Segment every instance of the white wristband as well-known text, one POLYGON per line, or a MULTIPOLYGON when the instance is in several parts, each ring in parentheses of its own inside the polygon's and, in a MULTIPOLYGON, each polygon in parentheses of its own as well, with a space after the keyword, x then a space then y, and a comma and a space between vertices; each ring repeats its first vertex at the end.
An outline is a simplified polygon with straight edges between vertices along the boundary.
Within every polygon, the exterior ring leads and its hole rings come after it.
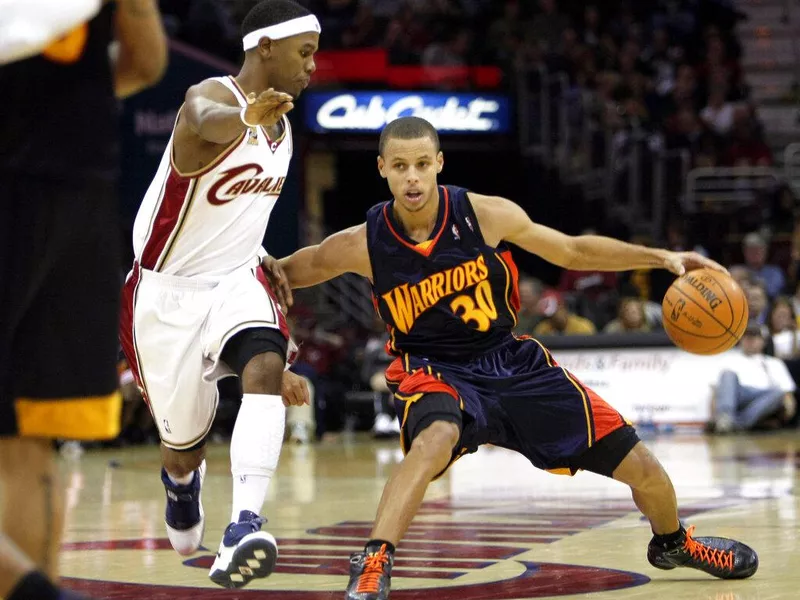
POLYGON ((250 128, 254 128, 258 126, 258 124, 254 124, 248 123, 245 117, 245 115, 247 107, 243 107, 240 112, 240 118, 241 120, 244 125, 250 128))

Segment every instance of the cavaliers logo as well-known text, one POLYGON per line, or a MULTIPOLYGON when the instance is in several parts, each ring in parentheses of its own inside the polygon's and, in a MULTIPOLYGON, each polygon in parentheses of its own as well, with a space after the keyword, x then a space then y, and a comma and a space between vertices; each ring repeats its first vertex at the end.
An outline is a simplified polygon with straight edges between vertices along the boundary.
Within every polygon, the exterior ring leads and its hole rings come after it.
POLYGON ((228 169, 220 173, 215 183, 209 190, 207 195, 209 203, 213 205, 222 205, 232 201, 243 195, 279 195, 285 183, 285 177, 261 177, 263 170, 259 165, 252 163, 228 169))

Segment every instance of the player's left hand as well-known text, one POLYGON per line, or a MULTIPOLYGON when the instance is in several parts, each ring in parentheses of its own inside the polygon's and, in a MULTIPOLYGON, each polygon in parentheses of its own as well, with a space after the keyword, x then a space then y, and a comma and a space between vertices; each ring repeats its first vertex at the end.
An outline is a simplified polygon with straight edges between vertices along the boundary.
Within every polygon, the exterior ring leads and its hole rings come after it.
POLYGON ((718 263, 695 252, 668 252, 664 261, 664 268, 679 276, 685 273, 696 269, 707 268, 728 274, 727 269, 718 263))
POLYGON ((286 275, 278 260, 271 256, 267 256, 262 259, 261 266, 264 273, 273 291, 276 295, 280 306, 284 313, 293 305, 293 297, 290 285, 286 275))
POLYGON ((300 406, 310 404, 310 395, 308 386, 304 378, 289 371, 287 371, 283 374, 281 395, 285 406, 300 406))

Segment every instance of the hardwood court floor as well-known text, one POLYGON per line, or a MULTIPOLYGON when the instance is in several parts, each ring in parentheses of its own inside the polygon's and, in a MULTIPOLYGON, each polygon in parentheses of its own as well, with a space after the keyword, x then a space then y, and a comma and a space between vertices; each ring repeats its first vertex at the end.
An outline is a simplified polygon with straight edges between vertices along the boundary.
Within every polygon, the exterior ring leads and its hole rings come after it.
MULTIPOLYGON (((724 582, 692 570, 657 571, 646 562, 645 551, 650 534, 622 485, 585 472, 573 478, 540 473, 519 456, 499 448, 486 448, 459 461, 447 476, 431 486, 422 512, 400 548, 393 578, 393 600, 503 600, 560 597, 610 599, 772 600, 800 598, 800 504, 796 490, 796 475, 800 459, 797 433, 717 439, 677 434, 648 441, 674 479, 686 523, 697 525, 697 534, 732 536, 750 544, 760 552, 761 568, 752 580, 724 582)), ((203 499, 207 516, 206 550, 186 560, 170 550, 163 527, 164 500, 156 448, 91 452, 78 459, 64 461, 69 505, 62 571, 69 586, 98 598, 164 600, 240 599, 245 600, 341 600, 347 579, 348 554, 364 543, 385 479, 401 456, 395 442, 375 442, 363 436, 331 444, 306 447, 286 446, 267 503, 268 529, 280 540, 279 567, 274 575, 239 592, 217 588, 207 580, 207 570, 229 516, 230 484, 226 446, 211 447, 203 499)))

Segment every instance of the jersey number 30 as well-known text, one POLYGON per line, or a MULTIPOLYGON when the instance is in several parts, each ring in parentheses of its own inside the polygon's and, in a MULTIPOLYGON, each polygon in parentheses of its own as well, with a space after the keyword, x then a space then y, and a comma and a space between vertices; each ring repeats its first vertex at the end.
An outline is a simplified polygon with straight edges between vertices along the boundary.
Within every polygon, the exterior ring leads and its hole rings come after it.
POLYGON ((457 297, 450 303, 451 310, 469 326, 472 322, 478 331, 484 332, 488 331, 492 322, 497 319, 498 315, 496 307, 492 295, 491 286, 488 280, 484 280, 477 285, 474 291, 474 298, 470 295, 465 294, 457 297))

